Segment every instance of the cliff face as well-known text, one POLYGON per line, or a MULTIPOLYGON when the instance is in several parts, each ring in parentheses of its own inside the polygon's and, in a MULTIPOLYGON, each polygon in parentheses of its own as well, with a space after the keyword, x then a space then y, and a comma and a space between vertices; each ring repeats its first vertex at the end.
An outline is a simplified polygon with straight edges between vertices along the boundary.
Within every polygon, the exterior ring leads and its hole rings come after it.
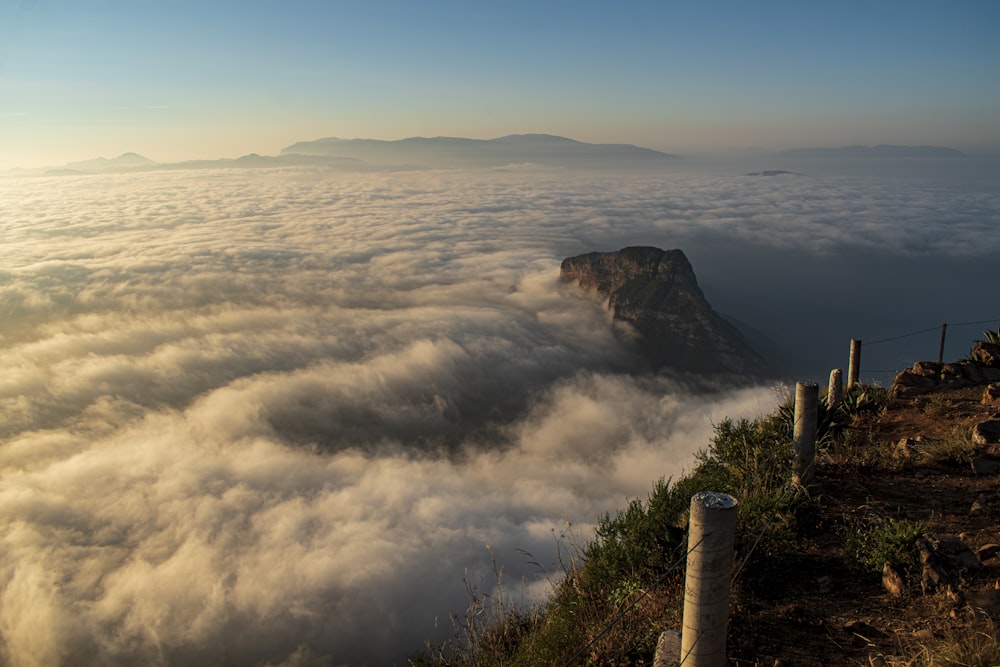
POLYGON ((640 351, 654 368, 668 367, 693 372, 758 374, 765 370, 761 358, 749 347, 736 327, 721 318, 709 305, 699 287, 692 266, 681 250, 662 250, 652 247, 628 247, 616 252, 596 252, 565 259, 561 267, 561 280, 569 282, 574 281, 607 297, 615 319, 632 325, 638 334, 640 351))

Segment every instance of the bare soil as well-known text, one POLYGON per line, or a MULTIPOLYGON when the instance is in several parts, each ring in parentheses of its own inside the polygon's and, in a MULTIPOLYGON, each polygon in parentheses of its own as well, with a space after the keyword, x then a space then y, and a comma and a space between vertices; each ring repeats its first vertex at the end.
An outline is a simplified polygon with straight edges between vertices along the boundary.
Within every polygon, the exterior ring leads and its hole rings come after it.
POLYGON ((853 519, 872 514, 923 522, 931 533, 959 536, 974 552, 989 544, 1000 544, 1000 477, 991 467, 1000 457, 996 444, 976 449, 978 473, 969 460, 931 460, 920 453, 925 444, 946 441, 956 427, 970 428, 983 421, 1000 416, 998 403, 983 404, 983 386, 941 390, 914 398, 893 400, 879 418, 853 425, 844 445, 834 445, 820 457, 811 497, 815 498, 807 523, 815 528, 794 546, 775 555, 736 580, 729 650, 731 664, 772 666, 905 665, 924 647, 929 648, 956 632, 973 627, 994 627, 1000 616, 1000 556, 985 557, 980 568, 953 568, 934 590, 922 591, 919 574, 909 577, 903 595, 893 596, 883 586, 881 575, 860 571, 845 551, 845 531, 853 519), (907 438, 921 439, 905 447, 897 444, 907 438))

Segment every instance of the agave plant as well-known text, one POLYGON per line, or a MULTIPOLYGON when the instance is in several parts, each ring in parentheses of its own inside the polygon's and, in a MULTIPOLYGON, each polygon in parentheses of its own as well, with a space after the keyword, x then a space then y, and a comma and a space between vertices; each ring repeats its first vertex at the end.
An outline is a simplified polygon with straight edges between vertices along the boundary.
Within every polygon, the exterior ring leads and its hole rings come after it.
MULTIPOLYGON (((889 392, 883 387, 856 385, 845 392, 839 404, 832 410, 829 406, 829 397, 825 394, 821 397, 817 407, 817 428, 816 439, 819 444, 827 443, 838 435, 857 418, 867 415, 878 415, 888 402, 889 392)), ((794 397, 789 397, 778 409, 778 420, 791 432, 794 416, 794 397)))

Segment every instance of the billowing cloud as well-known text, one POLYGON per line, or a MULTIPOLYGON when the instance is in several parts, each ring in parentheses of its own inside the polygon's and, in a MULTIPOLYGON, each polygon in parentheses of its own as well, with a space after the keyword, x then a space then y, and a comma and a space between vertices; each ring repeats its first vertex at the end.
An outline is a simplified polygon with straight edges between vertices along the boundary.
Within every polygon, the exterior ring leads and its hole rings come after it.
MULTIPOLYGON (((557 280, 559 260, 574 253, 641 243, 686 249, 711 297, 776 340, 820 314, 877 311, 871 303, 812 302, 820 276, 789 284, 776 257, 813 267, 829 264, 892 266, 904 277, 917 277, 925 256, 956 265, 997 251, 997 194, 915 181, 830 178, 767 179, 728 175, 575 174, 529 169, 471 174, 436 172, 362 175, 303 170, 208 171, 0 181, 5 259, 0 275, 0 628, 3 662, 13 665, 138 664, 390 664, 451 630, 446 616, 466 606, 463 574, 489 582, 491 549, 508 576, 537 594, 541 576, 516 550, 529 550, 545 566, 554 562, 557 537, 569 521, 583 535, 598 515, 646 493, 655 477, 679 474, 708 440, 713 420, 769 410, 775 398, 768 387, 707 393, 680 379, 627 376, 629 352, 613 334, 602 303, 557 280), (739 312, 747 293, 775 283, 784 287, 739 312), (789 318, 773 317, 767 303, 795 303, 789 318)), ((975 271, 955 272, 960 286, 978 279, 975 271)))

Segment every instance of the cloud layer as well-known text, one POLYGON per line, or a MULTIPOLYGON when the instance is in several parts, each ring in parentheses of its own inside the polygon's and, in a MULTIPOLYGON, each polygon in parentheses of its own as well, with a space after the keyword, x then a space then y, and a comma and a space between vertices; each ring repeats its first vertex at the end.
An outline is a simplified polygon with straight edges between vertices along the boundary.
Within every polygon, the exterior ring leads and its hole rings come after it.
MULTIPOLYGON (((712 420, 768 410, 775 400, 767 387, 703 395, 675 378, 632 378, 619 372, 629 353, 613 336, 602 304, 557 280, 560 259, 581 252, 640 244, 685 248, 709 294, 737 312, 748 292, 777 281, 788 289, 759 299, 809 304, 794 313, 808 322, 829 305, 809 302, 816 277, 788 284, 775 257, 813 266, 871 258, 914 277, 928 255, 961 266, 998 251, 996 192, 917 180, 832 177, 767 179, 721 174, 569 174, 554 170, 354 175, 300 169, 187 172, 0 181, 5 260, 0 276, 0 535, 0 630, 6 665, 271 663, 388 664, 451 630, 446 616, 466 606, 463 573, 488 583, 492 548, 512 582, 524 577, 533 594, 540 574, 515 552, 525 548, 546 566, 555 561, 555 540, 568 522, 584 533, 597 516, 647 492, 654 477, 679 474, 710 436, 712 420)), ((747 308, 740 318, 780 339, 786 324, 747 308)), ((968 271, 957 276, 962 287, 980 277, 968 271)))

